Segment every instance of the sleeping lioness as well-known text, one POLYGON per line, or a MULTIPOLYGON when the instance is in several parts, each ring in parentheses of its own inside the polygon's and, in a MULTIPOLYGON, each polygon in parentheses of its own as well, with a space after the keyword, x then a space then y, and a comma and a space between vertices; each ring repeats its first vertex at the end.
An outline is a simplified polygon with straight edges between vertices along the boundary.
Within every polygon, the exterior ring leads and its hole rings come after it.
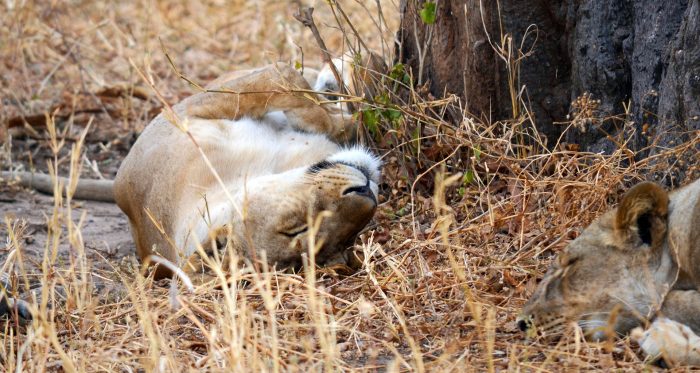
MULTIPOLYGON (((308 253, 309 233, 315 233, 315 256, 317 264, 351 264, 354 258, 348 250, 357 235, 372 218, 377 205, 380 162, 366 148, 342 146, 355 140, 357 125, 350 114, 337 105, 318 105, 319 99, 309 86, 316 85, 318 71, 306 68, 304 75, 284 64, 275 64, 262 68, 229 73, 210 83, 207 88, 215 92, 198 93, 173 106, 173 113, 159 115, 147 126, 121 165, 115 180, 80 180, 72 198, 116 202, 129 218, 138 256, 144 261, 169 264, 191 274, 203 270, 202 259, 195 252, 199 244, 206 250, 231 243, 240 256, 253 260, 266 258, 268 264, 280 267, 299 267, 303 254, 308 253), (316 228, 308 225, 320 221, 316 228)), ((52 178, 43 174, 2 172, 1 178, 18 178, 22 185, 47 193, 54 193, 52 178)), ((0 281, 0 316, 17 304, 21 316, 30 317, 24 302, 10 298, 0 281)), ((167 266, 158 265, 154 275, 159 278, 173 274, 167 266)), ((64 178, 58 178, 64 185, 69 181, 64 178)))
POLYGON ((662 354, 670 361, 685 363, 700 362, 700 353, 695 352, 695 360, 687 353, 699 347, 693 345, 699 338, 683 333, 687 331, 700 332, 700 179, 669 194, 656 184, 647 182, 639 184, 628 191, 618 207, 598 218, 561 252, 526 305, 518 321, 519 328, 532 334, 549 335, 560 333, 568 322, 576 322, 590 338, 597 340, 628 333, 634 328, 656 318, 649 331, 633 333, 645 351, 653 355, 662 354), (686 349, 678 348, 682 344, 686 349))
MULTIPOLYGON (((242 256, 252 260, 265 257, 269 264, 281 267, 299 267, 303 253, 307 253, 309 225, 324 211, 331 213, 322 219, 316 239, 320 244, 315 253, 317 264, 345 264, 349 259, 347 249, 373 216, 377 203, 377 186, 380 176, 378 160, 362 147, 345 148, 338 143, 353 140, 355 125, 350 115, 331 105, 321 106, 302 75, 288 66, 277 64, 263 68, 230 75, 215 82, 213 89, 240 93, 201 92, 172 107, 182 127, 187 127, 189 135, 178 129, 164 113, 156 117, 142 133, 121 165, 114 184, 114 196, 118 206, 128 215, 139 258, 149 261, 155 254, 184 269, 195 271, 200 269, 193 258, 199 244, 209 248, 212 242, 230 241, 242 256)), ((157 267, 156 277, 171 276, 171 271, 162 265, 157 267)))

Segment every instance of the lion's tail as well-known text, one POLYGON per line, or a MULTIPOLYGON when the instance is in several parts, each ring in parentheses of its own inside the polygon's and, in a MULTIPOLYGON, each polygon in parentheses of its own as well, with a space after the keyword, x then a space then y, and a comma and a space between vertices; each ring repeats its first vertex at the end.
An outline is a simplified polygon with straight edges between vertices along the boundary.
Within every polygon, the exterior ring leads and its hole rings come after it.
MULTIPOLYGON (((115 202, 113 191, 114 185, 114 180, 105 180, 79 179, 77 187, 73 195, 73 199, 115 202)), ((50 194, 54 194, 54 182, 49 175, 40 173, 24 172, 14 172, 2 171, 0 174, 1 179, 18 180, 21 186, 33 189, 43 193, 50 194)), ((68 178, 58 176, 56 181, 62 183, 64 186, 68 184, 68 178)), ((65 195, 65 188, 62 193, 65 195)))

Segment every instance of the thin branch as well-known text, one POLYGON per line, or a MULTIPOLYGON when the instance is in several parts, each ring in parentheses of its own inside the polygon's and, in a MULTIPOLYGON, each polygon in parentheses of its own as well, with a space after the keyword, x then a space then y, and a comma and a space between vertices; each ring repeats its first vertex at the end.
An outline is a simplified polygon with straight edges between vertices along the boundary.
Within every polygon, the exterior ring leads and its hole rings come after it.
MULTIPOLYGON (((297 12, 294 14, 294 18, 310 29, 322 53, 323 62, 328 64, 337 82, 340 89, 340 93, 344 95, 348 95, 348 92, 345 86, 344 81, 335 66, 328 50, 313 19, 313 15, 314 7, 306 7, 304 8, 299 8, 297 12)), ((354 105, 348 101, 347 105, 350 112, 354 112, 354 105)))

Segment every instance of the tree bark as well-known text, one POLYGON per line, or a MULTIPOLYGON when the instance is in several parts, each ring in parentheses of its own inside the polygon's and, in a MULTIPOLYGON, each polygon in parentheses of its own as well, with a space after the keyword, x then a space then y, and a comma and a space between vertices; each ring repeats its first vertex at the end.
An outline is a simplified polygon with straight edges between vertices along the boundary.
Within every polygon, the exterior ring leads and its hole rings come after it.
POLYGON ((694 0, 686 9, 682 23, 666 55, 667 60, 664 71, 664 76, 659 86, 658 103, 658 116, 663 119, 659 129, 659 139, 662 145, 669 146, 689 139, 693 134, 697 135, 700 130, 700 4, 698 0, 694 0))
POLYGON ((433 96, 440 97, 450 93, 460 96, 468 109, 475 116, 492 121, 512 118, 514 114, 506 64, 493 49, 500 45, 501 35, 512 35, 513 50, 520 48, 526 53, 532 46, 532 53, 523 59, 514 85, 516 92, 524 92, 523 99, 532 112, 535 126, 548 140, 548 146, 554 146, 564 131, 572 101, 586 93, 600 102, 596 116, 602 119, 593 126, 569 129, 561 140, 579 144, 581 149, 610 152, 624 141, 633 150, 642 149, 653 140, 663 147, 697 134, 700 124, 700 0, 562 0, 540 1, 504 0, 437 0, 437 21, 431 25, 424 24, 419 15, 425 0, 401 0, 401 27, 397 36, 398 59, 411 68, 416 82, 425 83, 433 96), (628 109, 629 117, 622 116, 628 109))
POLYGON ((482 25, 482 17, 488 29, 492 29, 496 20, 489 6, 480 11, 478 2, 468 1, 443 1, 437 8, 436 24, 429 26, 423 24, 418 12, 422 4, 418 2, 402 0, 400 9, 402 14, 401 27, 398 37, 403 47, 399 49, 399 60, 412 67, 416 82, 420 84, 427 83, 433 95, 439 97, 445 94, 456 94, 464 98, 467 109, 477 115, 492 113, 491 100, 499 95, 500 86, 496 84, 500 72, 497 68, 495 53, 489 44, 482 25))

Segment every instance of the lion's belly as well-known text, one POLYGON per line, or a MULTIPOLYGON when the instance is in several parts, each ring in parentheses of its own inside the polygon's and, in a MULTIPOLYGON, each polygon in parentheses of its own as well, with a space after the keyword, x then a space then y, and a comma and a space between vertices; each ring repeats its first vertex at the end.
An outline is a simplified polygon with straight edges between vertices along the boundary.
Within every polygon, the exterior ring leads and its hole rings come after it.
POLYGON ((180 195, 178 206, 180 220, 173 225, 175 243, 185 255, 191 254, 196 244, 206 240, 211 226, 219 226, 240 208, 230 200, 245 188, 250 186, 256 178, 310 166, 325 159, 338 151, 340 147, 322 135, 294 131, 288 128, 280 128, 280 122, 262 122, 250 119, 243 119, 235 121, 223 120, 212 121, 198 120, 191 122, 189 129, 220 178, 220 183, 214 176, 209 166, 198 156, 190 160, 177 179, 186 180, 185 190, 180 195), (221 181, 226 187, 226 191, 221 187, 221 181))
POLYGON ((161 117, 156 118, 145 130, 130 152, 120 168, 115 189, 119 206, 127 213, 134 229, 134 235, 138 245, 139 256, 143 259, 152 252, 154 244, 160 254, 174 262, 191 247, 192 233, 200 240, 207 237, 202 235, 205 224, 203 206, 215 207, 223 216, 230 212, 224 205, 227 197, 211 169, 213 168, 231 193, 249 181, 261 176, 279 173, 292 169, 313 164, 338 151, 340 147, 322 135, 297 132, 285 127, 284 118, 275 113, 262 122, 250 119, 230 120, 189 120, 188 130, 210 162, 211 168, 204 160, 199 149, 187 135, 161 117), (164 234, 174 241, 165 238, 164 234))
POLYGON ((338 151, 340 147, 329 140, 323 135, 299 132, 286 128, 279 129, 279 124, 268 122, 262 122, 250 119, 242 119, 235 121, 224 120, 212 121, 193 121, 190 128, 192 134, 202 148, 216 170, 224 180, 229 180, 278 173, 305 165, 310 165, 317 162, 338 151))

